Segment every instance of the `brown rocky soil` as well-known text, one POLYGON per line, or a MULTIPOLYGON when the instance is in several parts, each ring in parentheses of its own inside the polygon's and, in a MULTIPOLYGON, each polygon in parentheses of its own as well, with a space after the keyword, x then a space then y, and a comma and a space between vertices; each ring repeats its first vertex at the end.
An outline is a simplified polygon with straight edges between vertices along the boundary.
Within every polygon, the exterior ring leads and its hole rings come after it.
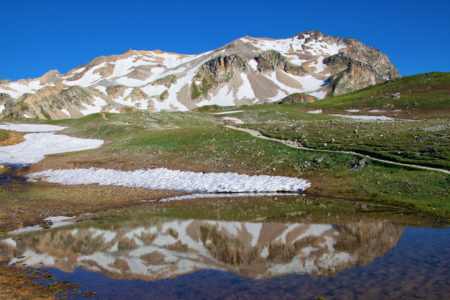
POLYGON ((56 282, 48 286, 45 286, 49 281, 54 279, 52 275, 47 271, 36 269, 28 269, 28 270, 19 268, 11 267, 3 263, 0 263, 0 299, 46 299, 58 299, 54 294, 65 292, 70 294, 78 288, 79 286, 65 282, 56 282), (35 280, 39 280, 43 283, 36 283, 35 280))
POLYGON ((13 131, 8 131, 9 136, 8 137, 8 138, 2 141, 0 141, 0 146, 6 146, 18 144, 24 141, 25 140, 23 136, 26 134, 24 133, 13 131))

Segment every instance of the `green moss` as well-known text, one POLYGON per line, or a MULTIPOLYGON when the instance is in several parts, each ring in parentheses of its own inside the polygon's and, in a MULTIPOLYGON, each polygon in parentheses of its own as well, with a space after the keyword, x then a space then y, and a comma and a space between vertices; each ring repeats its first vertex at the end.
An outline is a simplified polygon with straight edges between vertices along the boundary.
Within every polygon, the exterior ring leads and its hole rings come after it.
POLYGON ((317 149, 354 151, 363 154, 367 154, 394 161, 450 169, 450 142, 448 138, 450 130, 446 120, 413 120, 389 122, 362 122, 341 119, 341 120, 310 121, 298 123, 292 121, 278 122, 267 124, 253 124, 246 127, 259 130, 266 135, 272 137, 297 141, 304 146, 317 149))
POLYGON ((192 99, 196 99, 200 97, 201 95, 200 91, 198 87, 195 83, 192 83, 191 90, 191 97, 192 99))
POLYGON ((9 135, 8 131, 0 129, 0 142, 4 141, 4 140, 8 139, 9 135))

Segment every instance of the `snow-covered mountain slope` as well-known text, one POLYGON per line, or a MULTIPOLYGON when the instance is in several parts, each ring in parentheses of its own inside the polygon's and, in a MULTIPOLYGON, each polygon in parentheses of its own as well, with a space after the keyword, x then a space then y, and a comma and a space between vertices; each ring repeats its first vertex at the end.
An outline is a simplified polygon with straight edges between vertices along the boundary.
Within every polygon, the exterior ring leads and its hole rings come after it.
POLYGON ((166 110, 173 111, 189 110, 199 106, 216 104, 221 106, 260 103, 280 100, 291 93, 306 93, 320 99, 329 94, 341 94, 387 80, 399 77, 397 70, 390 62, 386 55, 353 39, 344 39, 324 35, 316 31, 309 31, 287 39, 275 39, 245 37, 236 40, 218 49, 197 55, 186 55, 157 51, 136 51, 130 50, 124 54, 101 57, 61 75, 56 69, 39 78, 10 82, 6 80, 0 81, 0 116, 7 117, 20 116, 38 118, 74 118, 97 112, 119 112, 126 107, 156 111, 166 110))
POLYGON ((146 224, 131 224, 98 228, 94 227, 62 228, 39 232, 35 232, 0 240, 0 260, 32 266, 57 267, 69 273, 80 267, 90 271, 103 273, 113 278, 154 280, 174 277, 203 269, 225 270, 248 277, 261 279, 297 273, 307 274, 315 276, 331 276, 337 272, 359 265, 366 265, 377 257, 386 253, 395 246, 405 227, 385 222, 364 224, 362 223, 336 226, 325 224, 277 223, 238 222, 189 220, 156 222, 148 219, 146 224))

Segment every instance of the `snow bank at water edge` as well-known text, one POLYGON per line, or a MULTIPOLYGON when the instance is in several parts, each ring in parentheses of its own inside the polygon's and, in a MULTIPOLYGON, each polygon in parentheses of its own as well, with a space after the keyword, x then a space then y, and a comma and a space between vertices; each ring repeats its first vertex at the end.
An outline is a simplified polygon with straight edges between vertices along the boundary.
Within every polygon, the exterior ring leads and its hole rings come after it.
POLYGON ((302 179, 290 177, 261 175, 255 176, 244 175, 235 173, 204 173, 174 170, 163 168, 144 170, 128 171, 124 171, 109 169, 103 169, 91 168, 85 169, 49 170, 28 174, 27 177, 33 181, 40 179, 50 183, 54 183, 70 185, 83 185, 92 184, 147 188, 153 190, 175 190, 185 192, 200 192, 204 193, 221 192, 299 192, 309 187, 311 183, 302 179))
POLYGON ((64 129, 67 127, 58 126, 54 125, 40 124, 17 124, 7 123, 5 124, 0 124, 0 129, 17 131, 22 132, 48 132, 59 131, 64 129))
MULTIPOLYGON (((50 227, 47 228, 55 228, 67 226, 75 224, 74 223, 74 217, 58 216, 52 216, 44 219, 44 221, 52 223, 50 227)), ((45 227, 41 225, 33 225, 35 226, 30 226, 21 228, 8 232, 8 234, 15 235, 17 235, 31 232, 43 230, 45 227)))
POLYGON ((225 121, 229 121, 237 124, 244 124, 245 122, 240 119, 232 117, 222 117, 221 119, 225 121))
POLYGON ((309 111, 306 113, 317 114, 321 114, 322 112, 322 110, 320 109, 316 109, 318 110, 309 111))
POLYGON ((0 147, 0 164, 32 164, 44 159, 45 155, 93 149, 99 147, 103 144, 103 140, 77 138, 64 135, 57 135, 53 133, 33 133, 24 135, 25 141, 15 145, 0 147))
MULTIPOLYGON (((144 200, 141 202, 164 202, 184 200, 192 199, 219 198, 223 198, 246 197, 259 197, 288 196, 292 196, 292 193, 225 193, 206 193, 202 194, 197 192, 196 194, 192 194, 165 198, 158 200, 144 200)), ((299 194, 294 194, 297 195, 299 194)))
POLYGON ((394 120, 394 118, 392 118, 384 116, 373 116, 355 115, 351 115, 333 114, 329 114, 332 116, 342 117, 347 118, 365 120, 394 120))
POLYGON ((237 110, 235 111, 228 111, 222 112, 212 113, 215 115, 220 115, 231 114, 245 112, 242 110, 237 110))

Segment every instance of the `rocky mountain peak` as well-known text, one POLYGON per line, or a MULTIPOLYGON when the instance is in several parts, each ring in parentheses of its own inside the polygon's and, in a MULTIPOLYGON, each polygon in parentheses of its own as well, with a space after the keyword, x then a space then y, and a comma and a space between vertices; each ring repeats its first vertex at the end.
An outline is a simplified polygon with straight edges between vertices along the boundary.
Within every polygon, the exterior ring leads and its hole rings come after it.
MULTIPOLYGON (((0 93, 8 95, 8 105, 0 113, 0 117, 11 116, 11 110, 15 111, 14 115, 41 118, 48 117, 53 118, 78 117, 88 113, 98 112, 119 111, 124 107, 132 107, 136 109, 165 110, 187 110, 209 104, 224 105, 251 104, 278 101, 291 94, 297 93, 313 96, 307 99, 321 99, 329 95, 337 95, 399 77, 397 69, 392 65, 387 56, 376 49, 365 45, 357 40, 328 36, 314 30, 304 32, 287 39, 256 38, 247 36, 233 41, 215 50, 196 55, 186 55, 161 51, 129 50, 122 54, 99 57, 64 74, 54 70, 37 79, 21 80, 14 82, 0 81, 0 93), (76 86, 83 90, 82 101, 78 96, 63 91, 76 86), (75 101, 70 101, 69 97, 78 97, 75 101), (120 88, 112 92, 115 86, 120 88)), ((7 100, 5 95, 0 101, 0 107, 7 100)))

